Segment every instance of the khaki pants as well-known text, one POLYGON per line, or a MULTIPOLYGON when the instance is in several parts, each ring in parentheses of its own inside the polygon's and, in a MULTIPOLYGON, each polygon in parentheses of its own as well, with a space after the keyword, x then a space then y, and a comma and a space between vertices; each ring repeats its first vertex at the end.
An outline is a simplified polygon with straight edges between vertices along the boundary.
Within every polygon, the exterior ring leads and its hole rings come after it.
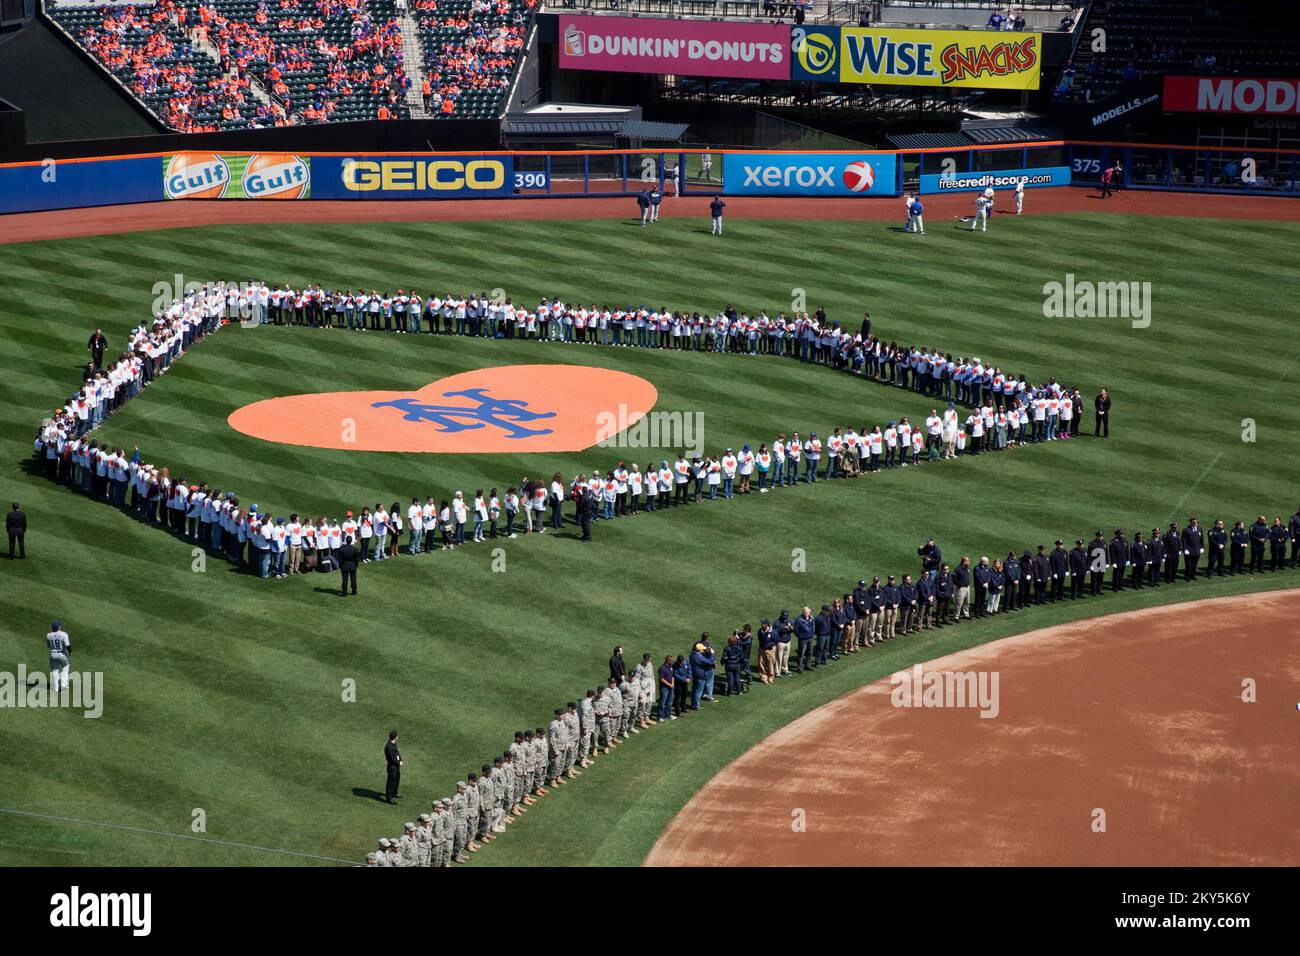
POLYGON ((790 642, 778 643, 776 647, 776 673, 789 674, 790 642))
POLYGON ((884 637, 892 639, 895 635, 895 630, 897 611, 897 607, 885 607, 883 614, 883 627, 884 637))
POLYGON ((289 545, 288 550, 288 555, 289 573, 294 574, 299 573, 299 566, 301 562, 303 550, 301 545, 289 545))
POLYGON ((869 642, 873 643, 881 639, 884 617, 883 609, 870 611, 868 617, 869 642))
POLYGON ((761 651, 759 660, 760 678, 764 683, 771 683, 775 675, 776 661, 776 652, 775 648, 772 648, 761 651))
POLYGON ((970 587, 958 587, 956 594, 956 600, 955 619, 960 620, 963 616, 970 619, 970 587))

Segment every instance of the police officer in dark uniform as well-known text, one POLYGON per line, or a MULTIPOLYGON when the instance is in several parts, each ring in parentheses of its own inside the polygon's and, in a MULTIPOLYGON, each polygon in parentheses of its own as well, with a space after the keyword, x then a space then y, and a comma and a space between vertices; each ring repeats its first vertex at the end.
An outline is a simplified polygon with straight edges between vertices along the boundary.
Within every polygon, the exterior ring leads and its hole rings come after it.
POLYGON ((1090 585, 1090 594, 1094 596, 1101 595, 1104 573, 1108 564, 1108 549, 1101 530, 1096 530, 1094 539, 1088 549, 1090 585))
POLYGON ((1230 535, 1231 553, 1229 574, 1235 575, 1243 571, 1246 551, 1250 541, 1250 537, 1242 521, 1236 521, 1230 535))
POLYGON ((973 567, 972 573, 974 597, 972 599, 973 608, 972 613, 975 618, 981 618, 985 615, 987 607, 987 589, 989 580, 992 574, 992 567, 982 560, 973 567))
POLYGON ((1065 579, 1068 569, 1068 556, 1061 539, 1056 539, 1054 548, 1049 557, 1052 584, 1051 601, 1054 603, 1064 598, 1064 589, 1065 579))
POLYGON ((1122 529, 1116 529, 1108 550, 1108 555, 1112 573, 1112 592, 1122 591, 1125 586, 1124 581, 1129 555, 1129 545, 1125 538, 1122 529))
POLYGON ((385 795, 386 803, 393 804, 400 795, 398 791, 402 761, 397 745, 398 734, 397 730, 391 730, 384 751, 387 768, 387 777, 385 795))
POLYGON ((1165 565, 1164 574, 1166 583, 1173 583, 1176 579, 1178 562, 1182 547, 1182 540, 1175 523, 1171 522, 1169 529, 1164 535, 1165 557, 1165 565))
POLYGON ((1148 555, 1147 545, 1144 541, 1142 532, 1138 531, 1134 534, 1134 539, 1130 548, 1129 558, 1131 569, 1131 586, 1135 589, 1141 589, 1143 585, 1148 555))
POLYGON ((337 559, 341 574, 341 596, 347 596, 350 588, 353 596, 357 595, 357 580, 358 552, 350 535, 338 550, 337 559))
POLYGON ((1192 516, 1182 533, 1182 539, 1184 555, 1184 580, 1189 581, 1196 579, 1199 562, 1204 549, 1205 541, 1203 531, 1199 527, 1196 516, 1192 516))
POLYGON ((1208 547, 1206 577, 1216 574, 1224 577, 1224 561, 1228 536, 1223 521, 1219 518, 1208 534, 1208 547))
POLYGON ((1148 556, 1147 582, 1149 586, 1158 587, 1160 583, 1165 550, 1163 540, 1158 528, 1153 528, 1147 544, 1148 556))
POLYGON ((1276 517, 1273 525, 1270 530, 1271 557, 1270 570, 1275 571, 1284 570, 1287 544, 1290 539, 1289 532, 1281 517, 1276 517))
POLYGON ((1082 595, 1085 576, 1088 570, 1089 562, 1088 552, 1084 547, 1084 539, 1077 539, 1075 547, 1069 552, 1070 590, 1070 596, 1072 600, 1076 600, 1082 595))
POLYGON ((1032 569, 1034 592, 1034 601, 1036 605, 1043 605, 1047 583, 1051 576, 1051 564, 1046 554, 1045 545, 1038 545, 1037 553, 1032 560, 1032 569))
POLYGON ((1262 572, 1263 568, 1265 543, 1271 535, 1264 515, 1260 515, 1249 531, 1251 558, 1250 571, 1253 573, 1257 571, 1262 572))
POLYGON ((1022 573, 1021 562, 1013 550, 1009 552, 1003 563, 1005 582, 1003 610, 1008 611, 1018 610, 1020 606, 1019 595, 1019 585, 1022 573))
POLYGON ((1292 515, 1288 522, 1291 535, 1291 543, 1290 566, 1294 568, 1300 567, 1300 507, 1298 507, 1296 513, 1292 515))
POLYGON ((935 579, 936 613, 936 621, 939 626, 944 626, 954 621, 949 617, 955 592, 955 587, 950 567, 945 562, 940 568, 935 579))

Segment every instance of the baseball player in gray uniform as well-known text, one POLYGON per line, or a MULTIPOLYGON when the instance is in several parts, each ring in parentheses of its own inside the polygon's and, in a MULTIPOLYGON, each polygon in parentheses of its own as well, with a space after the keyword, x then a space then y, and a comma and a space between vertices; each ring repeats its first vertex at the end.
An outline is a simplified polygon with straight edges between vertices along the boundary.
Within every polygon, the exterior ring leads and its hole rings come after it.
POLYGON ((46 636, 51 676, 50 690, 68 689, 69 684, 70 649, 71 645, 70 635, 63 631, 61 621, 53 620, 51 630, 46 636))

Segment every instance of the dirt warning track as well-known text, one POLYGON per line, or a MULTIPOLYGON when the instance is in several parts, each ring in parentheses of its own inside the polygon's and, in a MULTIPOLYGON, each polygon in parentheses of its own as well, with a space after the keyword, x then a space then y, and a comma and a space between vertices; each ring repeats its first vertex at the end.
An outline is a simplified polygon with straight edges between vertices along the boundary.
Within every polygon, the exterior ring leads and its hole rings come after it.
MULTIPOLYGON (((634 197, 569 197, 544 199, 268 202, 253 200, 189 200, 16 214, 0 217, 0 244, 61 238, 212 225, 500 220, 519 221, 636 218, 634 197)), ((1078 187, 1051 187, 1026 191, 1025 216, 1073 212, 1102 212, 1146 215, 1293 221, 1300 218, 1300 200, 1271 197, 1204 195, 1147 191, 1121 191, 1103 201, 1095 190, 1078 187)), ((903 200, 734 197, 726 199, 728 219, 817 219, 903 222, 903 200)), ((926 220, 933 223, 972 211, 973 194, 925 196, 926 220)), ((666 197, 662 215, 707 218, 710 196, 666 197)), ((999 217, 1014 209, 1009 189, 1003 191, 996 212, 999 217)))
POLYGON ((800 718, 754 747, 710 781, 670 824, 645 861, 647 865, 985 865, 1299 865, 1300 849, 1300 589, 1195 602, 1120 614, 1031 632, 927 663, 925 671, 998 672, 998 716, 984 720, 975 709, 895 708, 889 679, 865 687, 800 718), (1258 701, 1243 702, 1243 679, 1254 680, 1258 701), (1105 832, 1093 832, 1098 809, 1105 813, 1105 832), (794 831, 799 809, 807 831, 794 831))

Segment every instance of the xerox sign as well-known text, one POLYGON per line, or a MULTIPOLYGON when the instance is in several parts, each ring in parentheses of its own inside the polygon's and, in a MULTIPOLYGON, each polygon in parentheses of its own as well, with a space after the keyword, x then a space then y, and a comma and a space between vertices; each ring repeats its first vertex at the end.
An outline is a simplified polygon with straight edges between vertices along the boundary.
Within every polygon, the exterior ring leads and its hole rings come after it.
POLYGON ((755 153, 728 155, 724 173, 724 192, 733 195, 797 196, 890 196, 896 194, 896 157, 891 154, 823 153, 755 153))

